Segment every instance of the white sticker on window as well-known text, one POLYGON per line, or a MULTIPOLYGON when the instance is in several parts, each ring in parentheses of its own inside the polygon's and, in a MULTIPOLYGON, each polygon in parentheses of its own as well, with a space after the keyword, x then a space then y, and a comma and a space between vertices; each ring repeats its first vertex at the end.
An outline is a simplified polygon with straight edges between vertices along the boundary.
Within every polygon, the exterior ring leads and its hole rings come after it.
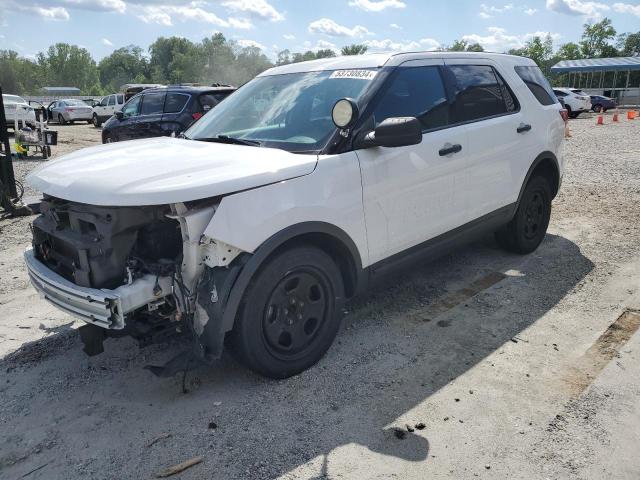
POLYGON ((375 77, 377 72, 372 70, 337 70, 332 73, 329 78, 352 78, 366 80, 371 80, 375 77))

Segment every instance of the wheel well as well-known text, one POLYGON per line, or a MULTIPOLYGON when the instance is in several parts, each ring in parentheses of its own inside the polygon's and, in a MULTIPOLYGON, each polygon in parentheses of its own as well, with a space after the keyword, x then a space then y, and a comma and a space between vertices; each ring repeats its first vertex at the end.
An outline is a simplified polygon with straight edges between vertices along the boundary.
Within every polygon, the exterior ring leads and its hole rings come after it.
POLYGON ((552 193, 552 198, 555 198, 559 188, 559 174, 558 169, 554 161, 550 158, 544 158, 538 163, 532 172, 530 178, 532 178, 535 176, 540 175, 544 177, 548 180, 551 187, 552 193))
POLYGON ((299 235, 287 240, 276 249, 271 255, 284 249, 303 244, 308 245, 312 245, 322 250, 333 258, 342 275, 345 289, 345 293, 348 298, 353 296, 357 290, 358 284, 358 275, 356 262, 348 247, 339 239, 330 234, 317 232, 312 232, 299 235))

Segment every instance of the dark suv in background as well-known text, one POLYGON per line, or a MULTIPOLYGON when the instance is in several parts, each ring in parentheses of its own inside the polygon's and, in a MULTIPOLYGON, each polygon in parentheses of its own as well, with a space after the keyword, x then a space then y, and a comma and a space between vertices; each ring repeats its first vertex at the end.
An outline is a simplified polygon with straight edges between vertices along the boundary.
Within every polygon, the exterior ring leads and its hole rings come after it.
POLYGON ((168 86, 147 89, 132 98, 103 125, 102 136, 102 143, 162 136, 168 136, 173 133, 178 134, 187 128, 235 90, 232 86, 203 87, 199 86, 168 86))

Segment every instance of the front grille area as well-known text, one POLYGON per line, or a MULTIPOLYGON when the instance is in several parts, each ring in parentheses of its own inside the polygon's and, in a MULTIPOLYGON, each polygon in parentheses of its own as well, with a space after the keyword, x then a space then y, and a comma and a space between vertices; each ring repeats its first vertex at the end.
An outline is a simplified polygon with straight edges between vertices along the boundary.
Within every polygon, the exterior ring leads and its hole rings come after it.
POLYGON ((148 251, 154 256, 158 255, 173 258, 179 254, 180 234, 177 222, 165 218, 168 208, 163 206, 135 207, 104 207, 81 204, 48 197, 41 202, 41 214, 33 223, 33 245, 36 258, 59 275, 79 286, 94 288, 116 288, 125 282, 127 261, 134 250, 138 256, 148 251), (139 244, 140 239, 154 238, 158 243, 159 239, 148 231, 154 232, 158 227, 163 234, 162 248, 151 248, 139 244))

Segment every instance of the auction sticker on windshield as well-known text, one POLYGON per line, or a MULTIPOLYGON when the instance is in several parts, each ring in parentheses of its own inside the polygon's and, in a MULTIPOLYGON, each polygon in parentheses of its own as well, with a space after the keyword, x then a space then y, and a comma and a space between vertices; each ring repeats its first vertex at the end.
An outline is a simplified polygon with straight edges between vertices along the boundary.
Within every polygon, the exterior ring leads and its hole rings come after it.
POLYGON ((329 78, 353 78, 367 80, 372 80, 375 76, 377 72, 372 70, 337 70, 332 73, 329 78))

